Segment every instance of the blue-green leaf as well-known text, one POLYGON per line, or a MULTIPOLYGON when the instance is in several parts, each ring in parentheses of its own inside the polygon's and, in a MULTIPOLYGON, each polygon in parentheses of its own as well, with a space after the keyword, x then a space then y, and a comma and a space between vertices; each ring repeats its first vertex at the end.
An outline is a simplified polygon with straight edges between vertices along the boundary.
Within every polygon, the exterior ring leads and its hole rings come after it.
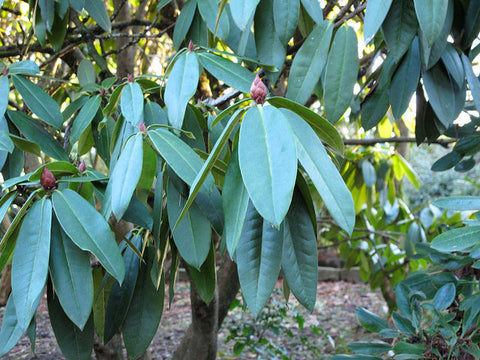
POLYGON ((316 85, 317 84, 326 62, 334 25, 330 22, 325 21, 316 26, 300 48, 293 61, 292 66, 290 71, 286 97, 303 105, 308 100, 316 85))
POLYGON ((352 51, 352 49, 357 49, 357 39, 355 31, 351 27, 345 26, 341 26, 337 31, 334 38, 328 58, 325 73, 324 91, 325 113, 328 120, 332 123, 337 122, 348 108, 353 97, 353 90, 356 82, 359 64, 357 51, 352 51))
POLYGON ((6 111, 8 103, 10 89, 9 86, 9 80, 7 76, 0 76, 0 118, 1 116, 2 118, 6 111))
POLYGON ((275 227, 279 227, 289 208, 293 193, 297 169, 297 160, 294 135, 288 121, 280 110, 272 106, 250 108, 245 114, 240 131, 238 150, 239 154, 239 162, 243 180, 251 199, 259 213, 275 227))
POLYGON ((480 226, 471 226, 450 230, 445 232, 434 238, 431 244, 432 248, 439 251, 446 252, 467 251, 476 245, 480 244, 480 226))
POLYGON ((233 20, 238 27, 241 31, 245 31, 250 19, 251 19, 260 0, 230 0, 230 6, 233 20))
POLYGON ((308 13, 309 16, 318 24, 320 24, 323 20, 323 13, 318 0, 301 0, 301 2, 303 6, 308 13))
POLYGON ((219 38, 226 40, 228 37, 230 24, 226 12, 222 12, 219 21, 217 29, 217 18, 219 11, 219 2, 216 0, 197 0, 198 4, 198 9, 203 19, 206 23, 208 28, 211 32, 216 34, 219 38))
POLYGON ((44 289, 48 271, 48 262, 50 250, 50 244, 52 217, 52 204, 49 199, 43 198, 42 200, 35 202, 25 216, 18 236, 22 240, 17 243, 13 257, 12 264, 12 295, 15 302, 15 306, 17 314, 18 325, 22 330, 26 331, 35 312, 44 289))
POLYGON ((105 4, 102 0, 83 0, 83 6, 88 13, 97 23, 101 28, 107 32, 111 33, 111 25, 110 18, 108 14, 106 9, 105 4))
POLYGON ((480 196, 452 196, 450 197, 446 197, 437 199, 432 203, 436 206, 451 210, 458 211, 465 211, 480 210, 480 196))
POLYGON ((300 0, 274 0, 273 9, 273 13, 275 28, 275 30, 282 44, 287 44, 294 33, 297 27, 298 20, 300 9, 300 0))
POLYGON ((44 90, 24 77, 19 75, 12 75, 13 84, 21 95, 25 103, 30 109, 34 113, 43 121, 51 125, 57 129, 61 129, 63 122, 63 118, 58 105, 44 90))
POLYGON ((12 75, 14 74, 29 75, 35 75, 41 72, 38 65, 34 62, 30 60, 23 60, 25 61, 20 61, 13 63, 8 66, 8 73, 12 75))
POLYGON ((431 47, 439 35, 443 26, 447 13, 448 4, 449 0, 414 0, 415 10, 420 27, 427 40, 428 45, 431 47))
POLYGON ((2 322, 2 326, 0 332, 0 356, 2 357, 8 353, 15 345, 19 341, 23 334, 25 330, 21 329, 18 323, 15 305, 15 302, 13 296, 9 296, 4 312, 2 322))
POLYGON ((436 309, 440 311, 447 309, 452 303, 455 299, 456 293, 456 288, 454 283, 447 283, 440 288, 436 293, 433 299, 433 304, 436 309))
POLYGON ((176 128, 181 129, 187 104, 191 97, 195 94, 199 78, 199 66, 197 56, 194 52, 183 52, 177 59, 173 66, 168 79, 164 94, 165 102, 168 112, 168 118, 171 125, 176 128))
POLYGON ((84 104, 79 113, 75 119, 73 123, 70 138, 71 143, 74 144, 80 137, 83 132, 90 124, 95 116, 97 112, 100 107, 101 101, 101 97, 97 95, 92 97, 84 104))
POLYGON ((135 82, 128 82, 123 89, 120 100, 121 110, 122 114, 128 122, 129 122, 134 126, 138 126, 140 122, 143 118, 143 110, 144 108, 143 103, 144 99, 142 90, 139 84, 135 82))
POLYGON ((392 3, 392 0, 369 0, 367 3, 364 21, 364 39, 366 45, 372 40, 382 24, 383 23, 392 3))
POLYGON ((52 196, 55 213, 64 231, 80 249, 92 252, 109 273, 117 279, 121 283, 125 275, 125 265, 117 244, 108 224, 99 212, 86 200, 77 193, 71 190, 67 189, 62 191, 55 191, 52 196))
POLYGON ((196 11, 197 5, 197 0, 191 0, 186 2, 177 18, 175 25, 173 36, 173 42, 175 49, 179 50, 182 43, 189 30, 193 20, 196 11))
POLYGON ((369 331, 377 333, 384 329, 388 329, 390 328, 388 324, 385 320, 381 318, 377 315, 370 312, 363 308, 356 308, 355 311, 358 319, 363 327, 369 331))
POLYGON ((473 71, 472 64, 468 57, 462 53, 461 58, 463 66, 469 87, 477 110, 480 109, 480 81, 473 71))

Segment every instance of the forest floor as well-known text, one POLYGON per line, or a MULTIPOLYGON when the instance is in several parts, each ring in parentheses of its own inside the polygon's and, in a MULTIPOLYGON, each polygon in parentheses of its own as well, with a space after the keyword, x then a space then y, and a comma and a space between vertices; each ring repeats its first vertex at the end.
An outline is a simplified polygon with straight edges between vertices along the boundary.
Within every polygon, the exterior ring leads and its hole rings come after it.
MULTIPOLYGON (((359 324, 354 311, 355 307, 363 307, 386 318, 387 309, 381 294, 370 290, 368 285, 343 282, 319 282, 317 289, 317 300, 315 308, 312 313, 302 307, 291 295, 287 304, 281 291, 281 282, 279 282, 273 296, 263 312, 264 316, 255 321, 248 310, 242 310, 241 296, 237 295, 239 305, 232 310, 224 323, 218 337, 218 359, 283 359, 305 360, 310 359, 328 359, 336 352, 344 350, 349 342, 357 341, 369 336, 359 324)), ((188 283, 180 282, 176 286, 176 294, 169 311, 167 302, 160 326, 150 347, 153 359, 170 359, 190 322, 188 283)), ((37 330, 35 353, 32 353, 30 343, 27 337, 23 336, 19 343, 2 359, 7 360, 35 359, 40 360, 59 360, 64 359, 57 344, 49 322, 46 302, 43 298, 37 313, 37 330)), ((3 317, 3 307, 0 311, 0 317, 3 317)))

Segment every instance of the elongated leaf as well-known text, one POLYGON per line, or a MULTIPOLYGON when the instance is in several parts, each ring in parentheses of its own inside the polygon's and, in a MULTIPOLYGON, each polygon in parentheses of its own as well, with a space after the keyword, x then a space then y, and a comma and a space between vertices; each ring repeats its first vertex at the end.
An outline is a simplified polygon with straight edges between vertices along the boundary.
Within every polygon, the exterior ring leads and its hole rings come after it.
POLYGON ((258 214, 251 201, 247 211, 247 215, 239 242, 236 251, 236 258, 240 283, 242 289, 242 293, 251 312, 257 317, 261 310, 269 298, 277 280, 281 265, 282 253, 283 231, 283 226, 278 230, 274 228, 258 214))
POLYGON ((60 144, 54 139, 52 135, 48 132, 34 119, 19 111, 8 111, 7 114, 19 131, 29 140, 39 145, 42 151, 47 155, 58 160, 69 161, 68 156, 60 144))
POLYGON ((370 43, 379 29, 386 17, 392 3, 392 0, 369 0, 367 3, 364 22, 364 40, 366 44, 370 43))
POLYGON ((82 87, 92 84, 94 84, 96 80, 96 72, 92 62, 91 61, 87 59, 83 59, 78 66, 77 75, 79 82, 82 87))
POLYGON ((308 13, 309 16, 318 24, 320 24, 323 20, 323 15, 322 10, 318 1, 319 0, 301 0, 301 2, 303 6, 308 13))
POLYGON ((278 37, 282 44, 287 44, 290 39, 293 35, 297 27, 298 20, 300 9, 300 0, 274 0, 273 7, 273 13, 275 28, 278 37))
POLYGON ((244 117, 240 131, 238 150, 239 154, 239 162, 243 180, 250 197, 256 208, 262 216, 276 227, 279 227, 288 210, 292 197, 296 177, 297 165, 295 142, 292 131, 287 120, 279 109, 272 106, 266 106, 262 108, 255 107, 248 110, 244 117))
POLYGON ((225 177, 222 192, 222 196, 223 208, 225 216, 225 224, 223 236, 225 238, 226 244, 229 253, 233 258, 242 231, 249 201, 249 197, 242 178, 238 161, 238 148, 235 148, 231 156, 225 177))
POLYGON ((126 349, 130 358, 138 358, 147 348, 156 332, 163 312, 164 296, 164 275, 162 278, 159 288, 155 287, 150 278, 151 267, 154 259, 154 248, 146 248, 145 257, 146 264, 142 263, 129 309, 125 319, 125 323, 122 334, 126 349))
MULTIPOLYGON (((141 260, 130 247, 127 247, 123 255, 126 266, 126 275, 124 283, 120 286, 116 281, 112 286, 108 300, 105 316, 105 323, 104 342, 108 343, 117 332, 119 332, 127 315, 128 310, 133 296, 136 284, 141 260)), ((131 240, 132 244, 138 249, 142 249, 142 236, 137 234, 131 240)))
POLYGON ((74 122, 73 123, 72 129, 70 137, 71 143, 74 144, 80 137, 83 132, 91 123, 100 107, 101 101, 101 97, 97 95, 90 98, 81 109, 74 122))
POLYGON ((480 196, 452 196, 450 197, 446 197, 437 199, 432 203, 436 206, 451 210, 460 211, 467 211, 480 210, 480 196))
MULTIPOLYGON (((203 162, 199 156, 186 144, 176 136, 167 130, 163 129, 157 129, 153 130, 149 130, 148 135, 155 148, 158 152, 181 179, 191 186, 203 165, 203 162)), ((202 192, 209 194, 213 191, 214 185, 214 181, 212 176, 208 175, 201 189, 202 192)))
POLYGON ((231 0, 230 5, 232 16, 235 23, 241 31, 245 31, 250 19, 254 13, 257 6, 260 0, 231 0))
POLYGON ((143 138, 141 133, 131 138, 127 142, 116 163, 110 178, 112 189, 112 210, 117 219, 121 219, 127 209, 142 172, 143 146, 143 138))
POLYGON ((106 9, 105 4, 102 0, 83 0, 83 6, 89 14, 97 23, 101 28, 107 32, 111 33, 111 25, 110 18, 108 14, 106 9))
POLYGON ((279 70, 281 69, 285 59, 286 51, 285 45, 280 40, 275 30, 273 15, 273 0, 262 0, 258 5, 255 13, 254 22, 254 28, 255 42, 259 61, 263 63, 275 66, 278 70, 275 72, 265 71, 267 76, 272 83, 274 84, 280 74, 279 70))
POLYGON ((191 186, 188 198, 175 224, 174 228, 176 228, 185 215, 189 208, 192 204, 208 176, 216 161, 220 157, 221 153, 228 141, 233 131, 239 122, 243 114, 243 109, 239 109, 233 114, 213 148, 207 159, 200 170, 191 186))
POLYGON ((52 205, 50 200, 45 198, 40 201, 35 202, 31 208, 26 214, 19 232, 19 237, 22 241, 17 243, 13 257, 12 264, 12 295, 15 302, 15 306, 17 314, 18 326, 25 332, 35 312, 40 298, 43 292, 48 272, 48 261, 50 249, 50 243, 52 216, 52 205))
POLYGON ((281 109, 284 115, 290 123, 291 128, 294 131, 297 149, 297 155, 301 164, 310 177, 326 206, 337 223, 346 231, 350 234, 353 230, 355 222, 355 211, 352 196, 335 166, 329 157, 321 142, 310 127, 299 116, 285 109, 281 109))
MULTIPOLYGON (((193 267, 199 269, 207 257, 210 246, 211 233, 210 224, 208 220, 194 203, 189 209, 183 219, 173 231, 173 237, 175 244, 184 260, 193 267)), ((175 224, 185 204, 185 198, 172 182, 170 178, 167 190, 167 207, 169 224, 175 224)))
POLYGON ((465 32, 462 37, 462 49, 469 49, 474 41, 478 36, 480 28, 480 4, 476 1, 469 1, 468 7, 465 11, 465 23, 464 30, 465 32))
POLYGON ((431 246, 433 249, 444 252, 466 251, 479 243, 480 230, 480 226, 472 226, 450 230, 441 234, 433 239, 431 246))
POLYGON ((208 28, 211 32, 223 40, 228 38, 230 24, 226 12, 222 12, 217 27, 217 19, 219 12, 219 2, 216 0, 197 0, 198 5, 198 9, 203 19, 206 23, 208 28))
POLYGON ((13 84, 18 91, 22 96, 23 100, 33 113, 34 113, 43 121, 51 125, 57 129, 61 128, 63 122, 63 118, 58 105, 47 93, 38 86, 28 80, 24 77, 19 75, 12 75, 13 84))
POLYGON ((462 64, 462 60, 454 46, 449 43, 446 46, 441 58, 449 74, 453 79, 458 87, 459 88, 463 88, 465 81, 465 76, 464 65, 462 64))
POLYGON ((176 21, 173 36, 173 42, 175 49, 179 50, 182 43, 186 36, 194 18, 195 13, 197 6, 197 0, 191 0, 186 2, 181 11, 176 21))
POLYGON ((255 77, 248 69, 242 66, 220 56, 206 52, 198 54, 200 62, 206 70, 214 76, 228 85, 245 93, 249 93, 251 85, 255 77))
POLYGON ((398 62, 409 48, 416 34, 418 26, 418 22, 415 15, 415 10, 413 2, 410 0, 397 0, 392 2, 390 9, 383 23, 382 28, 383 35, 391 54, 396 60, 398 62))
POLYGON ((468 57, 462 53, 461 58, 463 66, 469 87, 477 110, 480 109, 480 81, 473 71, 472 64, 468 57))
POLYGON ((48 285, 49 289, 47 293, 47 302, 50 320, 57 342, 62 352, 68 360, 89 360, 93 348, 94 336, 94 325, 93 316, 90 316, 82 331, 68 318, 68 317, 64 312, 58 298, 53 293, 52 287, 48 285))
POLYGON ((333 125, 324 118, 315 112, 303 106, 285 98, 277 97, 273 97, 269 99, 269 103, 277 107, 289 109, 301 117, 313 128, 316 133, 326 144, 334 149, 342 155, 344 152, 344 145, 341 137, 333 125))
POLYGON ((50 273, 54 288, 57 296, 65 313, 69 318, 78 328, 82 330, 89 319, 92 308, 93 300, 93 282, 89 254, 78 248, 68 237, 62 229, 55 217, 52 226, 52 234, 50 248, 50 259, 49 263, 50 273))
POLYGON ((358 319, 362 326, 369 331, 377 333, 384 329, 389 329, 388 323, 377 315, 372 313, 368 311, 363 308, 356 308, 355 311, 358 319))
POLYGON ((289 286, 292 291, 301 304, 311 311, 313 311, 315 304, 318 273, 318 264, 316 238, 315 230, 312 224, 308 210, 300 191, 296 190, 293 197, 292 204, 285 219, 282 260, 282 269, 289 286))
POLYGON ((2 326, 0 332, 0 356, 2 357, 8 353, 17 343, 20 339, 24 332, 20 327, 18 323, 16 312, 15 303, 13 296, 9 296, 4 312, 2 320, 2 326))
POLYGON ((353 89, 356 82, 358 69, 358 56, 357 51, 352 51, 352 49, 357 49, 357 39, 355 31, 351 28, 347 26, 343 26, 338 29, 335 35, 328 58, 325 73, 324 93, 325 113, 328 120, 333 124, 339 120, 349 106, 353 95, 353 89))
POLYGON ((121 111, 126 120, 134 126, 138 126, 143 117, 143 100, 143 93, 141 88, 139 84, 135 82, 128 82, 123 89, 120 100, 121 111))
POLYGON ((373 340, 373 341, 360 342, 356 342, 348 344, 348 347, 353 351, 358 354, 373 355, 381 355, 387 352, 392 349, 392 345, 386 342, 378 341, 373 340))
POLYGON ((15 149, 14 145, 15 146, 21 151, 30 153, 40 157, 41 155, 41 150, 39 146, 35 143, 18 136, 5 134, 6 135, 6 139, 4 140, 2 135, 0 135, 0 141, 4 141, 6 143, 3 145, 8 146, 10 141, 11 145, 12 143, 11 153, 16 150, 15 149))
POLYGON ((437 0, 433 1, 429 0, 414 0, 415 10, 420 27, 427 40, 428 45, 431 47, 439 35, 443 26, 447 13, 448 4, 449 0, 437 0))
POLYGON ((315 27, 314 29, 302 45, 295 57, 293 61, 289 76, 289 79, 286 97, 299 103, 303 104, 307 101, 317 84, 326 62, 334 25, 330 22, 324 21, 315 27))
POLYGON ((9 85, 9 80, 7 76, 0 76, 0 116, 4 117, 3 116, 5 113, 7 108, 9 96, 9 90, 10 92, 9 85))
POLYGON ((390 90, 390 101, 393 113, 395 118, 398 119, 402 116, 407 109, 413 95, 417 87, 421 66, 419 52, 418 41, 416 38, 412 43, 410 48, 407 54, 398 68, 392 80, 390 90))
POLYGON ((11 75, 15 74, 28 75, 35 75, 41 72, 38 65, 34 62, 30 60, 23 60, 25 61, 20 61, 13 63, 8 66, 8 73, 11 75))
POLYGON ((179 129, 182 127, 185 110, 188 102, 195 93, 199 78, 199 66, 197 57, 194 52, 185 52, 178 57, 172 68, 165 90, 165 101, 167 108, 169 121, 172 126, 179 129))
POLYGON ((72 190, 67 189, 62 191, 55 191, 52 197, 55 213, 64 231, 80 249, 92 252, 109 273, 121 283, 125 275, 125 265, 114 237, 107 222, 103 218, 88 201, 72 190))
POLYGON ((189 266, 189 273, 195 285, 200 296, 206 304, 209 304, 213 297, 215 293, 216 282, 215 259, 215 250, 214 246, 211 246, 207 257, 205 261, 199 270, 189 266))
MULTIPOLYGON (((22 140, 24 139, 17 137, 16 137, 9 134, 8 131, 3 131, 3 129, 0 133, 0 151, 5 151, 10 153, 13 152, 15 146, 13 141, 11 140, 16 138, 22 140)), ((40 149, 38 146, 38 150, 40 151, 40 149)))
POLYGON ((436 309, 440 311, 447 309, 452 303, 455 299, 456 293, 456 288, 454 283, 447 283, 440 288, 436 293, 433 299, 433 304, 436 309))
POLYGON ((0 222, 2 222, 10 207, 17 195, 17 192, 13 191, 12 191, 0 197, 0 222))

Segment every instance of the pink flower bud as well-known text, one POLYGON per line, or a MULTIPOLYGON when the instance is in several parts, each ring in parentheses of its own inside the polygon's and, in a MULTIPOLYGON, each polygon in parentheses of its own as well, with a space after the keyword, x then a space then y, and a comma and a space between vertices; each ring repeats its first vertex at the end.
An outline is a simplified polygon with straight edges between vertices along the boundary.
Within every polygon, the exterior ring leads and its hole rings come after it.
POLYGON ((134 82, 134 78, 131 74, 127 74, 127 80, 130 82, 134 82))
POLYGON ((54 188, 56 185, 56 180, 52 172, 45 166, 43 169, 41 176, 40 183, 42 187, 46 190, 50 190, 54 188))
POLYGON ((7 74, 8 76, 8 69, 5 65, 2 70, 2 74, 6 76, 7 74))
POLYGON ((107 93, 106 89, 102 89, 101 92, 101 96, 104 97, 108 94, 107 93))
POLYGON ((142 120, 141 122, 140 120, 139 128, 140 132, 145 133, 147 130, 145 125, 142 120))
POLYGON ((82 173, 86 171, 86 166, 84 160, 82 160, 82 161, 78 166, 78 170, 82 173))
POLYGON ((192 52, 193 50, 194 52, 194 45, 191 39, 188 45, 188 51, 192 52))
POLYGON ((258 74, 257 74, 251 86, 250 91, 251 98, 254 100, 256 104, 263 104, 267 94, 267 90, 265 85, 260 78, 258 74))

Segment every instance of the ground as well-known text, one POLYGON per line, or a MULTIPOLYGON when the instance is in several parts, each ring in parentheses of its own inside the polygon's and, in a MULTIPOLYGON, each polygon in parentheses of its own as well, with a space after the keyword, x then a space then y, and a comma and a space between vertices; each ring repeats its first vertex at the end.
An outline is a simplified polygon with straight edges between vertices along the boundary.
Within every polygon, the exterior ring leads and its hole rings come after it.
MULTIPOLYGON (((386 317, 386 306, 380 294, 369 289, 368 285, 343 282, 319 282, 317 290, 317 302, 313 314, 306 311, 291 295, 287 304, 283 297, 280 283, 271 300, 265 309, 263 318, 255 322, 250 313, 242 309, 241 302, 233 309, 224 324, 218 338, 218 359, 282 359, 281 354, 287 359, 329 359, 335 351, 333 347, 343 350, 348 342, 357 341, 367 336, 356 319, 354 309, 359 306, 386 317), (236 356, 234 349, 242 352, 236 356), (280 316, 283 312, 287 316, 280 316)), ((150 347, 153 359, 170 359, 190 321, 190 314, 188 288, 186 283, 181 282, 176 285, 176 293, 171 309, 164 311, 160 326, 150 347)), ((28 338, 24 336, 20 341, 3 359, 8 360, 33 359, 42 360, 57 360, 64 359, 59 349, 50 326, 45 299, 42 299, 37 315, 37 334, 35 354, 32 354, 28 338)), ((3 315, 3 307, 0 314, 3 315)))

